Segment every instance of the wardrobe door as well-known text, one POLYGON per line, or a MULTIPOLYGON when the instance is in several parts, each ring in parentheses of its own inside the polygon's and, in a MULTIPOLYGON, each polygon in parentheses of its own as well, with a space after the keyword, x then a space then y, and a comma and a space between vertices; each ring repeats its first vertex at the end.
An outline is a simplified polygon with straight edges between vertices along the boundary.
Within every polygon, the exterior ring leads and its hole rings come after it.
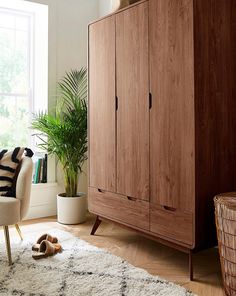
POLYGON ((115 122, 115 67, 115 17, 112 16, 90 25, 89 30, 89 144, 89 166, 90 177, 89 182, 91 187, 100 188, 109 191, 115 192, 116 188, 116 141, 115 137, 116 133, 115 122))
POLYGON ((166 211, 192 211, 194 208, 195 182, 194 143, 194 77, 193 70, 194 66, 193 51, 193 5, 192 1, 186 0, 150 0, 149 18, 150 22, 150 78, 151 90, 153 101, 152 108, 150 112, 150 180, 151 202, 160 206, 166 211))
POLYGON ((118 107, 117 114, 117 192, 124 195, 145 200, 149 200, 149 95, 148 34, 148 1, 121 12, 116 15, 116 45, 117 87, 118 107))

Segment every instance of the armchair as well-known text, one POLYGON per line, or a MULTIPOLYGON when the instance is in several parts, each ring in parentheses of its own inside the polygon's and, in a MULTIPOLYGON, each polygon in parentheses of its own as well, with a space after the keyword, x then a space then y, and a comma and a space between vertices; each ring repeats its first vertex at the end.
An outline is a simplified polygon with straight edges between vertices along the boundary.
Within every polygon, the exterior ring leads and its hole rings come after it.
POLYGON ((15 225, 17 231, 21 239, 23 239, 18 223, 23 220, 27 213, 29 208, 32 178, 32 174, 33 166, 32 159, 29 157, 24 157, 21 161, 18 167, 18 173, 16 176, 15 180, 16 198, 6 197, 0 197, 0 226, 3 226, 5 237, 6 245, 8 260, 9 265, 12 265, 12 261, 11 252, 9 230, 9 225, 15 225))

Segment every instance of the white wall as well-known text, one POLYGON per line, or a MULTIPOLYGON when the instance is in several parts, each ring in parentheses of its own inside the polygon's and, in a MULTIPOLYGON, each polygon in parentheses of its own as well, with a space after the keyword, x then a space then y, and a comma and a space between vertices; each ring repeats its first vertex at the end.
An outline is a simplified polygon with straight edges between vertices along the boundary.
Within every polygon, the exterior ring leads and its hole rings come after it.
POLYGON ((64 72, 74 68, 79 68, 87 65, 87 27, 90 22, 97 19, 99 6, 98 0, 25 0, 28 1, 35 2, 48 5, 49 11, 49 106, 54 107, 56 91, 56 82, 66 73, 64 72))
MULTIPOLYGON (((49 110, 53 110, 55 103, 57 82, 65 73, 71 69, 76 69, 87 65, 87 27, 90 22, 98 18, 99 0, 24 0, 48 5, 49 11, 49 96, 49 110)), ((44 189, 39 186, 32 189, 31 208, 28 218, 43 216, 54 215, 56 207, 55 206, 55 186, 44 189), (46 189, 48 198, 44 198, 42 202, 39 203, 40 195, 46 195, 46 189), (53 195, 51 199, 49 195, 53 195), (40 210, 36 209, 40 206, 40 210)), ((61 172, 58 168, 56 172, 50 171, 51 179, 53 179, 54 172, 57 175, 56 178, 59 184, 58 190, 62 191, 63 177, 61 172)), ((85 174, 82 174, 79 184, 79 191, 87 192, 87 178, 85 174)), ((86 164, 84 168, 86 174, 86 166, 86 164)))
POLYGON ((110 13, 112 5, 112 0, 99 0, 99 17, 102 17, 110 13))

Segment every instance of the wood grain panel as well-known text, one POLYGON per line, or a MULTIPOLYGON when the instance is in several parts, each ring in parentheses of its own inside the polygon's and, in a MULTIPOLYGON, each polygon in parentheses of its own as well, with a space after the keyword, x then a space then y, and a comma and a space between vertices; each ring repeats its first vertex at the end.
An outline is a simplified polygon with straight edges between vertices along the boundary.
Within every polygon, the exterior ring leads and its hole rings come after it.
POLYGON ((172 211, 171 209, 165 208, 161 206, 151 204, 150 209, 150 231, 160 235, 162 235, 170 239, 170 238, 175 240, 180 241, 192 246, 194 241, 193 234, 193 217, 192 213, 183 212, 179 211, 172 211))
POLYGON ((117 194, 104 191, 100 192, 95 188, 89 188, 89 211, 98 214, 116 221, 120 221, 127 224, 135 226, 139 228, 149 230, 149 203, 144 201, 136 200, 131 200, 124 196, 117 194))
POLYGON ((146 2, 126 10, 116 15, 117 75, 117 93, 119 104, 117 115, 117 192, 126 195, 146 200, 149 200, 149 132, 149 99, 148 46, 148 3, 146 2))
POLYGON ((89 26, 89 32, 89 140, 89 159, 90 165, 89 176, 90 174, 89 185, 111 191, 116 191, 116 154, 115 101, 115 17, 110 17, 102 21, 89 26))
POLYGON ((210 246, 216 244, 213 197, 219 193, 232 191, 236 191, 236 112, 236 85, 235 81, 236 73, 236 0, 194 0, 194 23, 196 24, 194 32, 195 45, 194 49, 195 55, 195 95, 196 149, 196 227, 197 231, 196 236, 198 246, 210 246))
POLYGON ((150 178, 151 202, 172 207, 183 210, 193 211, 194 207, 195 187, 194 172, 195 168, 194 159, 194 98, 193 39, 193 11, 192 2, 188 0, 149 0, 150 38, 150 67, 151 91, 153 99, 152 108, 150 114, 150 178))

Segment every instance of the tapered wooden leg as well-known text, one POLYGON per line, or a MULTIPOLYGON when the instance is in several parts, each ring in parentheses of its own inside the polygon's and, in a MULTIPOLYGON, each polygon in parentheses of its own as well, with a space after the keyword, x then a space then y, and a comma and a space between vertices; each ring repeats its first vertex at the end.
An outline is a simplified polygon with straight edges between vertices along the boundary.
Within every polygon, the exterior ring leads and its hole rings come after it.
POLYGON ((12 265, 11 249, 10 242, 9 230, 8 226, 7 226, 2 227, 4 228, 4 232, 5 238, 6 248, 7 252, 8 260, 9 265, 12 265))
POLYGON ((189 253, 189 273, 190 281, 193 281, 193 260, 192 256, 193 258, 192 250, 190 250, 189 253))
POLYGON ((94 235, 96 231, 100 225, 102 221, 99 219, 99 216, 97 216, 94 224, 91 232, 91 235, 94 235))
POLYGON ((23 236, 21 230, 20 231, 20 226, 17 224, 15 224, 15 227, 19 235, 21 240, 23 241, 23 236))

